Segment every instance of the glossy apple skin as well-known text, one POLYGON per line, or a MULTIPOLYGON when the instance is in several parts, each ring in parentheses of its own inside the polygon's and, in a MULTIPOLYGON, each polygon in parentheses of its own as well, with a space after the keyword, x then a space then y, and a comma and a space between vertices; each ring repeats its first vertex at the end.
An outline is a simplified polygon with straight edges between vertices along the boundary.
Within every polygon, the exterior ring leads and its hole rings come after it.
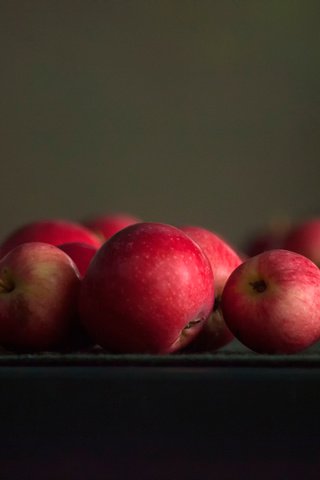
POLYGON ((32 242, 20 245, 13 249, 0 260, 0 345, 11 350, 33 351, 54 349, 64 345, 72 332, 77 310, 77 297, 80 285, 79 271, 69 256, 56 247, 45 243, 32 242))
POLYGON ((126 227, 136 223, 140 223, 141 219, 132 215, 124 213, 116 213, 114 214, 109 214, 93 217, 88 219, 83 222, 83 225, 97 234, 101 238, 104 240, 108 239, 116 233, 126 227))
POLYGON ((7 253, 13 248, 23 243, 30 242, 42 242, 54 245, 58 245, 69 242, 80 242, 92 245, 98 248, 102 242, 95 234, 83 226, 74 222, 57 219, 53 219, 49 220, 40 220, 26 224, 15 230, 5 239, 0 248, 1 257, 7 253))
POLYGON ((85 327, 90 335, 99 345, 114 352, 133 353, 168 353, 178 350, 187 344, 201 330, 213 307, 214 297, 213 275, 209 262, 197 244, 181 231, 170 225, 149 222, 137 224, 127 227, 116 234, 100 248, 90 265, 81 285, 79 300, 79 313, 85 327))
POLYGON ((275 353, 284 354, 290 354, 300 352, 318 341, 320 337, 320 271, 315 264, 305 257, 296 253, 280 249, 265 252, 248 259, 231 274, 225 286, 222 296, 222 309, 225 320, 233 334, 246 346, 256 352, 271 354, 275 353))
POLYGON ((284 247, 285 249, 299 253, 309 258, 320 267, 320 218, 313 218, 305 221, 294 226, 289 232, 284 242, 284 247))
POLYGON ((96 246, 90 245, 84 243, 78 242, 69 242, 71 243, 66 243, 58 246, 61 250, 65 252, 73 260, 77 267, 79 271, 81 277, 84 277, 89 265, 92 260, 98 249, 96 246))
POLYGON ((242 261, 236 251, 223 239, 218 235, 208 230, 198 226, 181 226, 179 228, 192 238, 200 247, 207 257, 211 265, 214 276, 215 302, 213 310, 206 324, 201 332, 188 347, 194 351, 210 351, 218 349, 232 341, 233 335, 224 321, 220 305, 221 296, 225 284, 229 276, 236 267, 242 263, 242 261))

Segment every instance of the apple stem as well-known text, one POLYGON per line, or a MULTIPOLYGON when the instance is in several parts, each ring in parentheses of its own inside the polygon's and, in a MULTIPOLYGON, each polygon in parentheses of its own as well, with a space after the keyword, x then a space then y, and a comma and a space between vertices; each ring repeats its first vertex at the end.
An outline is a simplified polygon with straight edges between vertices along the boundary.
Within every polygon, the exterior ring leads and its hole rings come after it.
POLYGON ((183 330, 186 330, 191 328, 195 325, 199 324, 202 320, 202 318, 198 318, 198 319, 193 320, 189 322, 185 326, 183 330))
POLYGON ((267 288, 267 285, 264 280, 256 280, 258 281, 250 282, 250 284, 256 292, 260 293, 264 292, 267 288))
POLYGON ((0 292, 5 293, 11 292, 14 288, 14 285, 12 283, 6 282, 1 278, 0 279, 0 292))

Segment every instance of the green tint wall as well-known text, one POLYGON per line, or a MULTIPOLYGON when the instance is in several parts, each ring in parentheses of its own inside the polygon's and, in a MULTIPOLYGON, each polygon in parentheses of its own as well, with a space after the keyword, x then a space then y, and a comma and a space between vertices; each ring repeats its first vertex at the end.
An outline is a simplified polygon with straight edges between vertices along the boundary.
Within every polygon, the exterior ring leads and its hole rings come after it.
POLYGON ((35 218, 55 216, 78 219, 90 214, 123 209, 146 219, 171 223, 197 223, 217 230, 239 245, 251 231, 279 215, 297 217, 319 213, 320 197, 319 183, 320 43, 319 23, 320 5, 317 1, 156 1, 31 1, 5 0, 0 2, 0 186, 0 235, 4 236, 11 228, 35 218))

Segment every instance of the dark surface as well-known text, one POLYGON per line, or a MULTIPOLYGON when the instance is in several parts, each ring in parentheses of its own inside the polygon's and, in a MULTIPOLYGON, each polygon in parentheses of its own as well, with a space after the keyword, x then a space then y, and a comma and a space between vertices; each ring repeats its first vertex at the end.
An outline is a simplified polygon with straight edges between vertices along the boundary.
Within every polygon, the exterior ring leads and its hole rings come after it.
POLYGON ((91 356, 45 354, 36 356, 21 356, 11 355, 13 363, 4 362, 5 353, 1 356, 0 379, 1 388, 0 415, 1 434, 0 447, 1 480, 14 479, 78 480, 113 479, 225 479, 280 479, 293 478, 318 479, 320 467, 320 366, 318 349, 290 357, 262 357, 243 350, 229 348, 219 353, 194 357, 188 356, 156 357, 119 356, 118 361, 111 361, 112 355, 98 354, 94 365, 91 356))

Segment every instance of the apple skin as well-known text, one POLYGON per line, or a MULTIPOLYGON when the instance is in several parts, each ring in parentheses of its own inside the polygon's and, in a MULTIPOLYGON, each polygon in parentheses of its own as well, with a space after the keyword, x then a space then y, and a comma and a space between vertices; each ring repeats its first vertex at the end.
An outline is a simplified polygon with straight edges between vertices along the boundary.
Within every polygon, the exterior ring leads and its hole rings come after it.
POLYGON ((116 233, 126 227, 136 223, 140 223, 141 219, 132 215, 125 213, 116 213, 112 214, 107 214, 93 217, 86 220, 82 222, 85 227, 91 230, 104 240, 107 240, 116 233))
POLYGON ((220 348, 231 342, 234 337, 224 321, 220 305, 221 297, 224 286, 229 276, 236 267, 242 263, 242 260, 236 251, 223 239, 218 235, 204 228, 197 226, 182 226, 178 227, 194 240, 200 247, 207 257, 211 265, 214 275, 215 304, 212 312, 206 324, 200 333, 188 347, 194 351, 212 351, 220 348))
POLYGON ((320 268, 320 218, 312 218, 295 225, 291 228, 286 237, 284 243, 284 248, 295 252, 305 256, 314 262, 320 268))
POLYGON ((77 223, 65 220, 55 219, 50 220, 41 220, 28 223, 15 230, 5 239, 0 248, 0 256, 2 256, 9 252, 13 248, 23 243, 30 242, 42 242, 54 245, 58 245, 70 242, 82 242, 99 248, 102 242, 92 231, 77 223))
POLYGON ((265 252, 250 258, 234 270, 227 281, 222 296, 221 304, 224 318, 230 329, 238 340, 255 352, 271 354, 292 354, 302 351, 319 340, 320 336, 320 271, 312 261, 299 254, 282 249, 278 249, 265 252))
POLYGON ((171 353, 182 348, 200 331, 212 310, 214 298, 213 274, 209 262, 197 244, 181 231, 170 225, 150 222, 134 224, 120 231, 102 246, 93 259, 82 282, 79 298, 79 314, 85 328, 97 344, 111 351, 123 353, 171 353))
POLYGON ((77 267, 79 271, 81 277, 84 277, 90 263, 98 250, 97 246, 89 245, 84 243, 78 242, 69 242, 58 246, 61 250, 65 252, 73 260, 77 267))
POLYGON ((65 346, 73 331, 77 308, 77 300, 80 284, 79 271, 69 256, 56 247, 45 243, 31 242, 17 246, 0 260, 0 344, 9 350, 20 351, 34 351, 54 349, 65 346))

